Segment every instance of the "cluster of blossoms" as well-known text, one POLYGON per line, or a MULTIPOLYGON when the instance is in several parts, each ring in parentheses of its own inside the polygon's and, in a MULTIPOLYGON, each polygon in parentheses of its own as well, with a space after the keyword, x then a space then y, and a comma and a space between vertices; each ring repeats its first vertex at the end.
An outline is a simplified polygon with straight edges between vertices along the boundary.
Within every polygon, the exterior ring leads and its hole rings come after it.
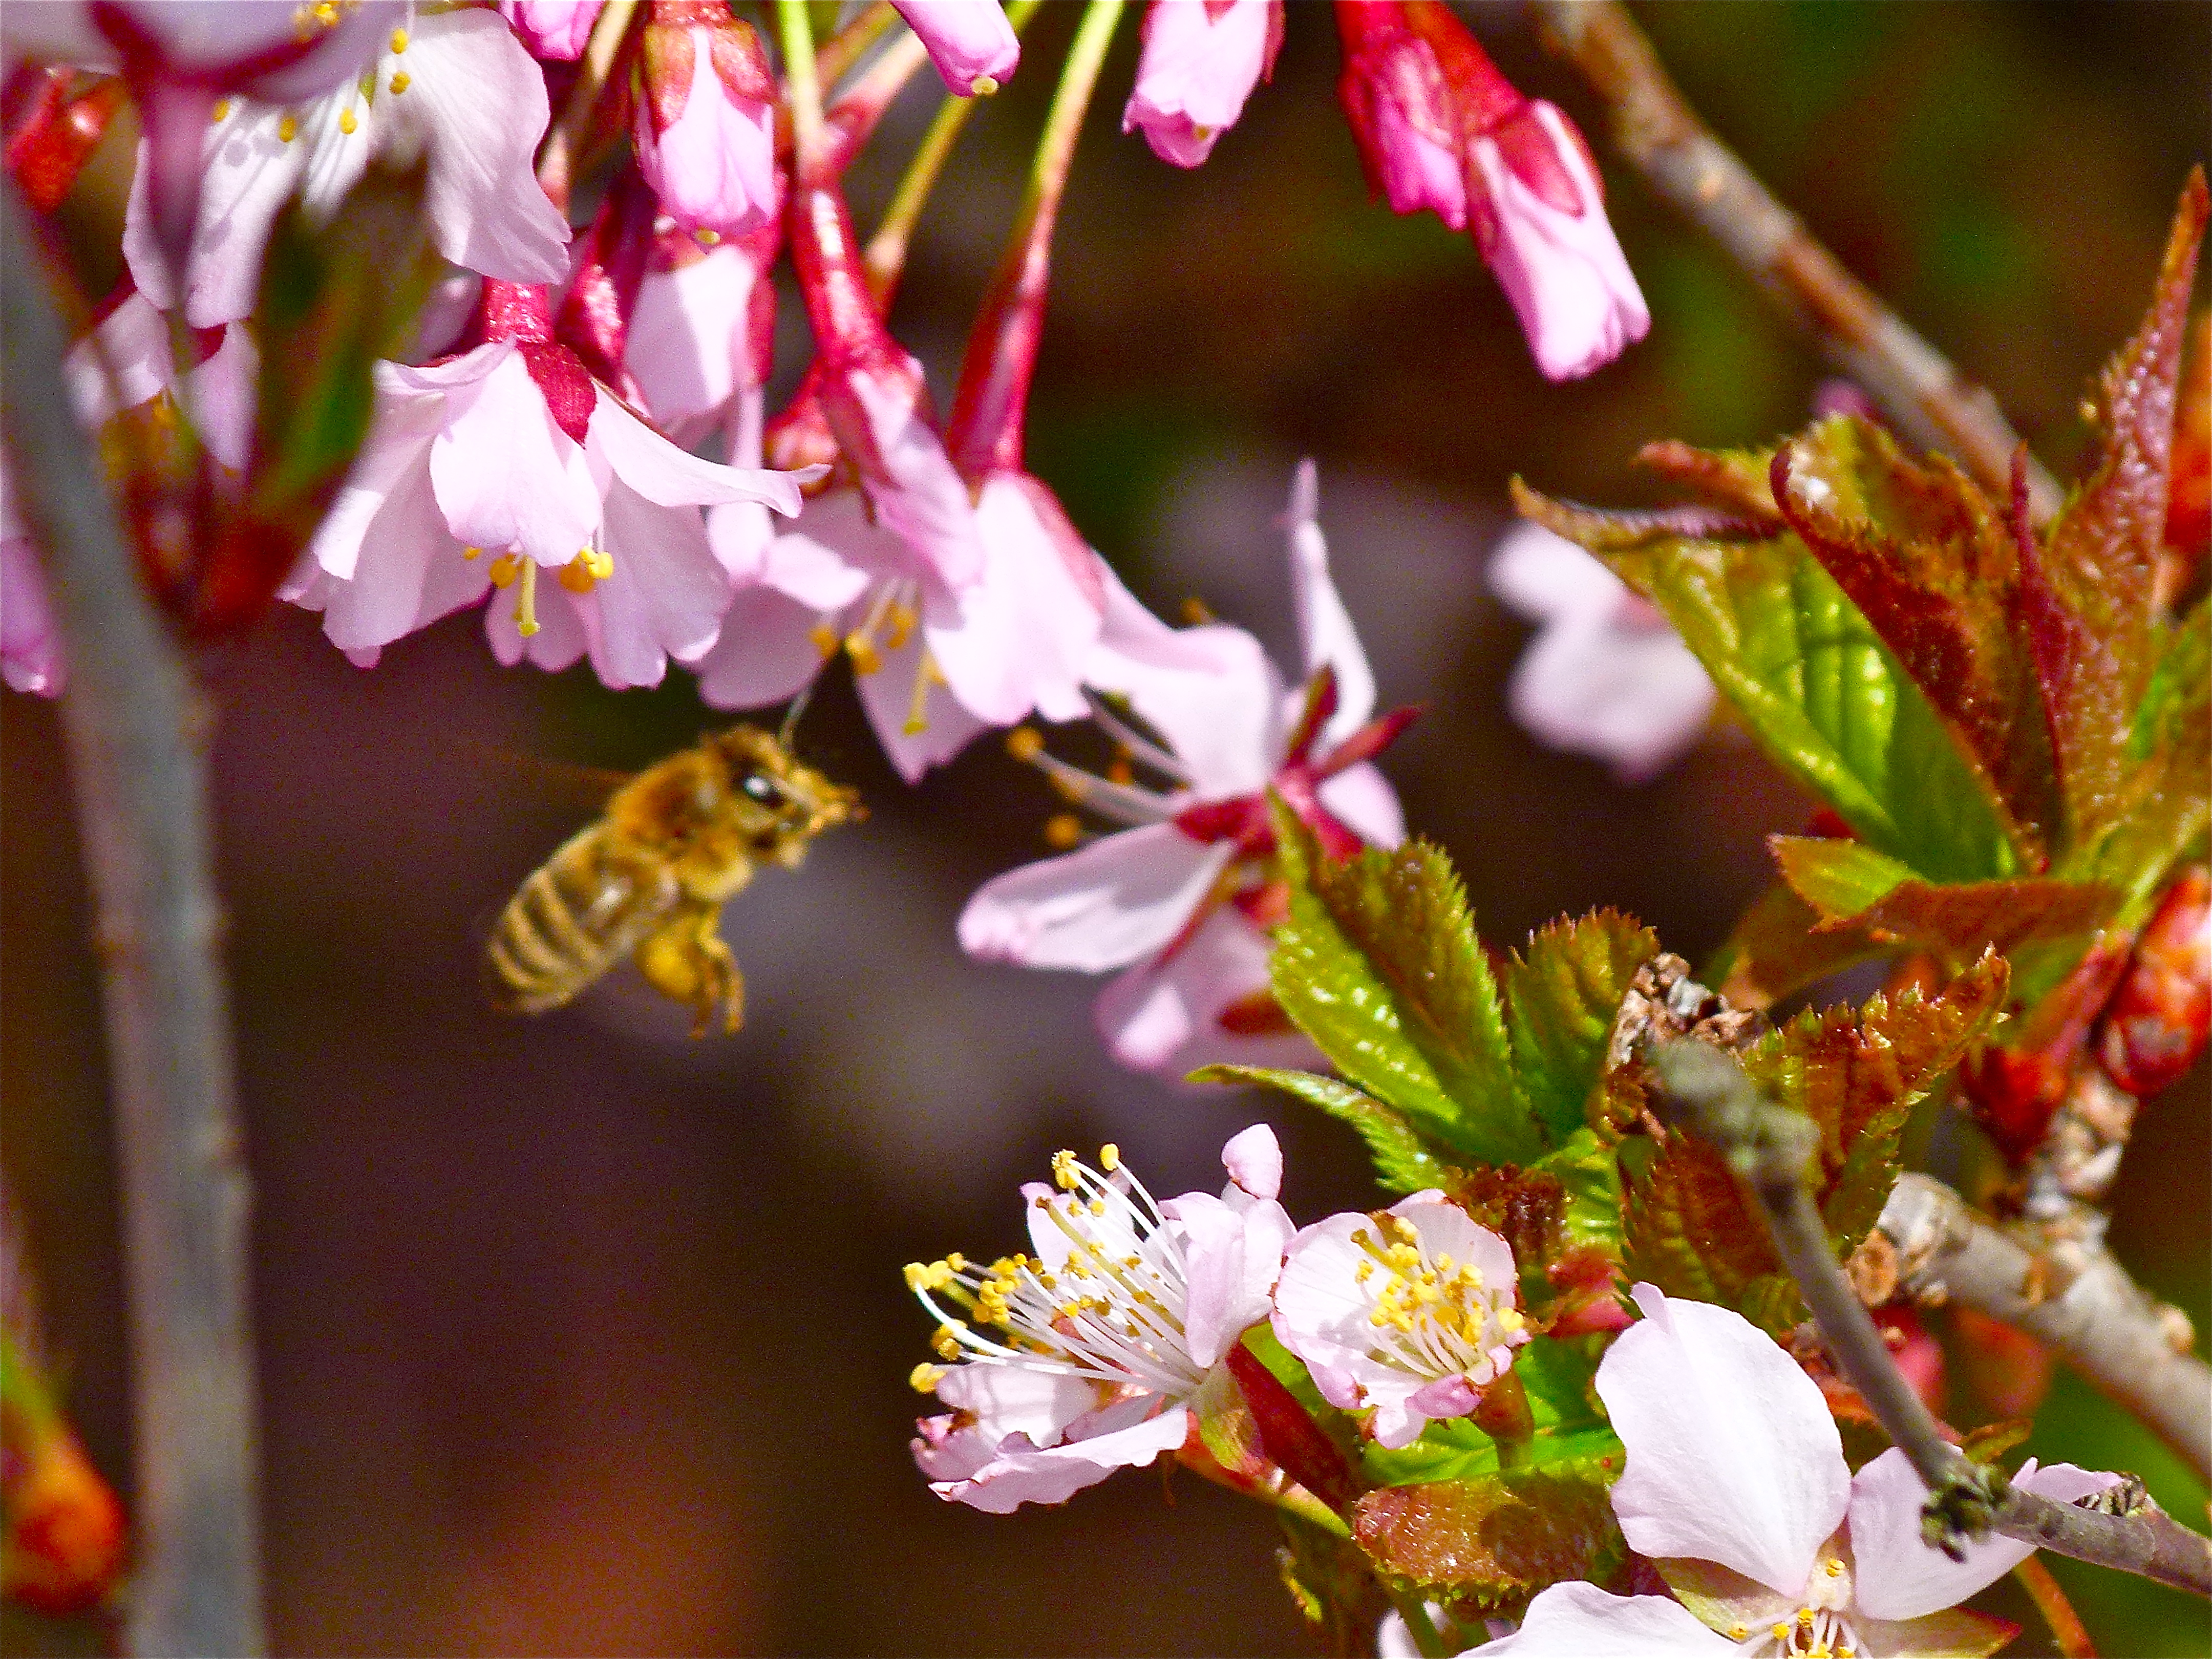
MULTIPOLYGON (((1316 1389, 1380 1448, 1407 1447, 1431 1424, 1476 1413, 1533 1333, 1517 1303, 1512 1250, 1439 1191, 1419 1192, 1382 1212, 1340 1214, 1297 1231, 1279 1201, 1284 1159, 1271 1129, 1257 1124, 1224 1146, 1226 1187, 1157 1201, 1108 1146, 1095 1169, 1066 1151, 1054 1158, 1054 1182, 1022 1188, 1032 1250, 981 1266, 958 1255, 907 1268, 908 1284, 937 1323, 937 1363, 917 1366, 912 1382, 952 1409, 920 1421, 913 1455, 939 1497, 994 1513, 1061 1501, 1117 1470, 1173 1455, 1200 1473, 1280 1498, 1286 1483, 1233 1479, 1208 1449, 1202 1419, 1229 1408, 1258 1362, 1243 1342, 1263 1325, 1306 1370, 1316 1389)), ((1923 1540, 1924 1487, 1903 1450, 1891 1447, 1852 1473, 1823 1390, 1788 1352, 1735 1311, 1633 1286, 1637 1318, 1610 1343, 1594 1384, 1626 1455, 1609 1500, 1627 1547, 1654 1566, 1643 1593, 1621 1595, 1585 1581, 1555 1584, 1534 1596, 1517 1627, 1497 1620, 1486 1651, 1571 1659, 1601 1653, 1747 1654, 1849 1659, 1994 1651, 2011 1627, 1957 1606, 2033 1553, 2032 1545, 1991 1537, 1952 1558, 1923 1540)), ((2013 1484, 2059 1504, 2110 1489, 2119 1477, 2028 1460, 2013 1484)), ((1380 1638, 1384 1653, 1415 1650, 1394 1613, 1380 1638)))

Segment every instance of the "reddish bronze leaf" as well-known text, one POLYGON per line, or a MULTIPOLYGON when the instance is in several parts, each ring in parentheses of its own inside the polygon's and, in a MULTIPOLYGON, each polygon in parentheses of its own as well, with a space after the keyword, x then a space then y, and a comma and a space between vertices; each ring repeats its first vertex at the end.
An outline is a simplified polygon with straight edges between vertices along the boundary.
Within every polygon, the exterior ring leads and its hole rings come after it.
POLYGON ((1831 840, 1776 836, 1768 843, 1784 880, 1816 915, 1817 933, 1863 939, 1873 950, 1911 946, 1933 951, 1954 965, 1972 962, 1990 948, 2008 956, 2023 943, 2084 933, 2112 916, 2122 895, 2105 884, 2037 878, 1958 884, 1931 884, 1912 877, 1899 882, 1870 903, 1839 912, 1827 904, 1817 876, 1817 862, 1839 845, 1831 840))
POLYGON ((1489 1605, 1524 1596, 1559 1580, 1608 1577, 1625 1553, 1602 1472, 1565 1473, 1547 1469, 1511 1471, 1471 1480, 1433 1482, 1380 1489, 1361 1498, 1355 1511, 1354 1538, 1387 1574, 1489 1605))
POLYGON ((1704 1141, 1681 1133, 1668 1136, 1644 1174, 1629 1182, 1624 1222, 1624 1267, 1631 1281, 1647 1281, 1672 1295, 1735 1308, 1754 1281, 1783 1270, 1753 1201, 1717 1152, 1704 1141))

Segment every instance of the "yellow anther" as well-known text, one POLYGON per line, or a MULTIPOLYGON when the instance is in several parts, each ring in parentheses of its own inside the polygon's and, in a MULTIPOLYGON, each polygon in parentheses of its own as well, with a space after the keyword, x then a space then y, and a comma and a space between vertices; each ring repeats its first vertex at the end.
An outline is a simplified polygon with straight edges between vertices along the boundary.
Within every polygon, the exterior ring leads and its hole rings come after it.
POLYGON ((482 556, 483 550, 480 546, 464 546, 462 556, 465 561, 473 561, 482 556))
POLYGON ((1073 813, 1060 813, 1049 817, 1043 827, 1042 834, 1048 846, 1057 851, 1068 851, 1079 844, 1083 837, 1083 826, 1080 819, 1073 813))
POLYGON ((211 118, 213 122, 219 123, 226 119, 232 110, 232 101, 228 97, 217 100, 211 110, 211 118))
POLYGON ((1132 785, 1134 781, 1133 769, 1128 760, 1117 757, 1108 765, 1105 775, 1110 782, 1125 787, 1132 785))
POLYGON ((1121 1158, 1117 1144, 1109 1142, 1103 1145, 1100 1152, 1099 1163, 1102 1169, 1109 1173, 1121 1168, 1121 1158))
POLYGON ((889 649, 896 650, 902 647, 919 624, 920 616, 914 607, 902 601, 895 601, 888 606, 885 614, 886 643, 889 649))
POLYGON ((1061 1149, 1054 1153, 1051 1161, 1051 1168, 1056 1184, 1063 1190, 1073 1191, 1078 1184, 1075 1170, 1078 1166, 1077 1156, 1072 1149, 1061 1149))
POLYGON ((976 76, 971 82, 971 93, 977 96, 987 97, 994 95, 1000 90, 1000 84, 996 78, 988 75, 976 76))
POLYGON ((1728 1633, 1730 1639, 1739 1641, 1745 1639, 1749 1634, 1748 1626, 1739 1622, 1731 1626, 1728 1633))
POLYGON ((602 549, 587 546, 580 550, 578 557, 598 580, 607 580, 614 572, 614 562, 610 553, 602 549))
POLYGON ((1454 1271, 1455 1264, 1454 1258, 1448 1254, 1440 1254, 1434 1259, 1437 1273, 1449 1274, 1454 1271))
POLYGON ((931 1340, 931 1346, 939 1358, 949 1361, 957 1358, 961 1351, 960 1334, 968 1328, 963 1323, 955 1321, 948 1321, 940 1326, 931 1340))
POLYGON ((388 82, 389 90, 395 95, 403 94, 411 84, 411 77, 404 70, 394 73, 388 82))
POLYGON ((489 577, 494 586, 503 589, 514 584, 517 579, 522 562, 512 554, 502 554, 493 560, 488 569, 489 577))
POLYGON ((963 1269, 968 1265, 963 1255, 958 1252, 952 1252, 944 1258, 943 1264, 949 1271, 957 1272, 963 1269))
POLYGON ((722 240, 719 233, 710 228, 700 228, 694 232, 696 240, 703 246, 711 246, 718 245, 722 240))
POLYGON ((839 635, 827 623, 817 623, 809 632, 809 640, 824 659, 836 655, 840 645, 839 635))
POLYGON ((1214 620, 1214 614, 1204 600, 1195 596, 1185 598, 1181 607, 1181 613, 1186 623, 1195 626, 1208 623, 1214 620))
POLYGON ((1006 751, 1016 760, 1026 762, 1034 760, 1044 749, 1044 739, 1034 727, 1024 726, 1015 727, 1008 732, 1006 741, 1006 751))
POLYGON ((280 119, 277 131, 280 142, 289 144, 297 137, 298 125, 296 118, 288 112, 280 119))
POLYGON ((1840 1577, 1844 1571, 1844 1565, 1840 1559, 1832 1559, 1825 1564, 1824 1570, 1827 1577, 1833 1578, 1840 1577))
POLYGON ((908 1376, 908 1383, 917 1393, 930 1394, 934 1392, 939 1383, 947 1373, 944 1368, 923 1362, 914 1367, 908 1376))
POLYGON ((339 9, 334 0, 319 0, 313 8, 314 21, 325 28, 334 26, 337 20, 339 9))
POLYGON ((1778 1642, 1788 1641, 1790 1636, 1790 1626, 1785 1623, 1777 1623, 1771 1628, 1771 1636, 1778 1642))
POLYGON ((526 557, 521 560, 516 587, 517 594, 515 617, 518 634, 525 640, 533 636, 541 629, 535 614, 535 592, 538 566, 535 559, 526 557))
POLYGON ((342 132, 349 136, 356 132, 358 128, 358 119, 354 111, 350 106, 341 112, 339 121, 339 126, 342 132))
POLYGON ((1797 1610, 1796 1620, 1799 1626, 1808 1632, 1813 1627, 1816 1620, 1816 1610, 1806 1606, 1797 1610))
POLYGON ((1354 1265, 1354 1272, 1355 1282, 1364 1284, 1372 1274, 1374 1265, 1371 1260, 1363 1258, 1354 1265))
POLYGON ((844 642, 846 650, 851 659, 856 674, 868 676, 878 672, 882 665, 881 659, 872 641, 864 635, 856 631, 847 637, 844 642))
POLYGON ((410 38, 408 30, 404 27, 392 29, 389 42, 389 50, 393 54, 404 54, 408 48, 410 38))
POLYGON ((1495 1320, 1501 1330, 1510 1335, 1522 1331, 1526 1327, 1526 1319, 1517 1310, 1510 1307, 1499 1307, 1495 1313, 1495 1320))
POLYGON ((585 560, 580 557, 556 569, 556 579, 565 590, 580 595, 589 593, 596 585, 597 578, 585 560))

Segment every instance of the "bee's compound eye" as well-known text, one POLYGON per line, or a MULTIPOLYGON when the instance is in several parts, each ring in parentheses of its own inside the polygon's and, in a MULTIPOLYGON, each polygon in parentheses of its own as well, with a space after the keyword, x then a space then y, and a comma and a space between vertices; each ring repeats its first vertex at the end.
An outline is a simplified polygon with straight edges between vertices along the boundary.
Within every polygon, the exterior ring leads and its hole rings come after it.
POLYGON ((744 794, 757 802, 766 805, 772 804, 777 799, 779 793, 771 781, 758 772, 746 775, 742 786, 744 794))

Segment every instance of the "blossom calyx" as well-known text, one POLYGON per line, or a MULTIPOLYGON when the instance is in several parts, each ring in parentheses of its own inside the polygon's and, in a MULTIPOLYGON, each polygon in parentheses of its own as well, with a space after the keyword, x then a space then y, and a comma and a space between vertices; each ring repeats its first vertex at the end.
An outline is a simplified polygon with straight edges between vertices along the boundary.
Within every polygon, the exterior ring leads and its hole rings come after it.
POLYGON ((669 215, 682 228, 717 237, 749 232, 773 215, 778 204, 774 150, 775 82, 759 33, 717 0, 657 0, 641 33, 635 136, 641 169, 669 215))

